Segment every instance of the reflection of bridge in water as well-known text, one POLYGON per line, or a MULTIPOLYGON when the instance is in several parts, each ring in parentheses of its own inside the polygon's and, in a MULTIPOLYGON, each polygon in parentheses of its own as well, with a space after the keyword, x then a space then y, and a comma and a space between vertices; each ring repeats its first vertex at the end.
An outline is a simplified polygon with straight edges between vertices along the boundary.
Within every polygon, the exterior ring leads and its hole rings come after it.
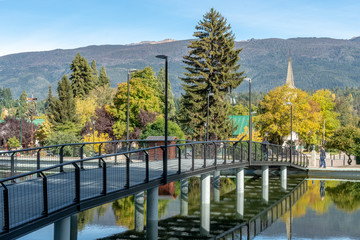
MULTIPOLYGON (((184 212, 184 207, 187 197, 182 196, 181 201, 181 216, 174 217, 159 221, 158 234, 159 239, 250 239, 256 236, 287 213, 287 218, 288 234, 291 234, 291 208, 303 195, 307 190, 307 181, 302 178, 294 178, 289 180, 285 190, 281 185, 281 179, 273 176, 270 180, 271 187, 268 201, 262 198, 262 189, 259 185, 259 180, 250 180, 246 183, 245 192, 242 194, 235 189, 223 195, 217 202, 216 198, 211 204, 208 213, 202 210, 207 207, 199 205, 184 212), (202 225, 205 225, 210 222, 209 230, 206 234, 202 233, 202 225)), ((115 235, 106 239, 145 239, 146 235, 144 232, 129 231, 122 234, 115 235)))
MULTIPOLYGON (((2 229, 0 235, 1 239, 9 239, 21 236, 51 223, 55 222, 54 235, 57 239, 68 239, 71 233, 71 221, 75 221, 72 215, 85 210, 135 193, 135 204, 140 209, 144 209, 144 190, 147 195, 147 217, 146 221, 147 229, 146 233, 148 239, 157 239, 158 217, 158 186, 173 181, 181 180, 186 187, 187 177, 201 175, 201 215, 207 214, 210 203, 210 173, 214 172, 215 179, 219 178, 220 170, 235 169, 237 189, 238 193, 244 193, 244 168, 255 167, 261 167, 262 177, 262 194, 265 202, 269 201, 269 167, 280 167, 282 183, 286 189, 287 169, 289 167, 305 170, 308 163, 306 156, 300 155, 289 156, 289 150, 285 147, 269 144, 270 153, 265 160, 261 143, 252 142, 252 152, 248 152, 249 142, 212 141, 208 142, 194 142, 170 145, 169 149, 177 153, 174 158, 166 158, 150 161, 149 153, 155 151, 163 151, 164 146, 150 147, 125 152, 111 151, 104 155, 99 155, 88 158, 83 158, 84 143, 71 145, 80 145, 79 160, 66 162, 64 156, 66 145, 8 152, 9 160, 1 163, 10 166, 11 177, 0 180, 1 187, 0 194, 0 225, 2 229), (18 165, 15 156, 19 152, 34 151, 36 156, 36 165, 33 160, 29 166, 36 166, 36 170, 20 174, 17 170, 18 165), (42 157, 41 152, 51 148, 59 148, 58 162, 51 165, 44 166, 41 161, 42 157)), ((137 228, 140 232, 143 228, 143 213, 138 211, 139 215, 135 218, 138 223, 137 228)), ((210 223, 205 221, 200 230, 202 235, 206 236, 210 228, 210 223)))

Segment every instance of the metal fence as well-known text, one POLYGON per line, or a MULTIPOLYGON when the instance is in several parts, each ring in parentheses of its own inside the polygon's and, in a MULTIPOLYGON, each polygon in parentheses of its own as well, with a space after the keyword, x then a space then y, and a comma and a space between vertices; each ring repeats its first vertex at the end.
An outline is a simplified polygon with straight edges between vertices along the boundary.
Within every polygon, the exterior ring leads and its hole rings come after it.
MULTIPOLYGON (((137 149, 121 149, 117 142, 83 143, 52 146, 8 152, 10 156, 6 163, 10 165, 10 177, 0 179, 0 225, 2 229, 0 237, 11 230, 18 229, 32 221, 45 218, 61 209, 73 206, 79 206, 81 202, 91 199, 103 197, 120 191, 125 192, 141 185, 145 189, 151 187, 151 183, 157 185, 167 182, 166 178, 180 179, 183 174, 197 174, 215 169, 250 166, 248 150, 250 142, 222 141, 211 141, 207 142, 196 142, 180 143, 168 146, 167 162, 163 146, 148 147, 150 142, 142 142, 142 146, 137 149), (84 155, 91 144, 98 144, 99 153, 90 157, 84 155), (54 152, 52 156, 40 154, 43 152, 54 152), (22 158, 14 158, 19 153, 22 158), (102 152, 102 147, 107 150, 102 152), (155 151, 162 153, 158 155, 155 151), (156 158, 150 154, 155 154, 156 158)), ((307 167, 307 160, 300 155, 293 155, 292 162, 287 156, 287 148, 271 144, 265 148, 261 143, 253 142, 252 162, 261 163, 265 165, 270 162, 277 163, 283 162, 290 166, 307 167), (263 159, 267 150, 267 157, 263 159)))

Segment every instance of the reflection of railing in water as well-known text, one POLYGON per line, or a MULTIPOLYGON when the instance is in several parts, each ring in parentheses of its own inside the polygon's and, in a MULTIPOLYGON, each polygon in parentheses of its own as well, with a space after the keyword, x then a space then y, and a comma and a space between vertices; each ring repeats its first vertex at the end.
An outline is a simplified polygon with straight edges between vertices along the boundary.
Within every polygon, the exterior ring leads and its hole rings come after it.
POLYGON ((280 199, 279 201, 272 205, 267 208, 260 213, 240 224, 217 236, 213 239, 244 239, 244 238, 249 240, 256 236, 272 225, 276 221, 281 217, 288 211, 290 210, 290 226, 291 224, 292 213, 291 208, 303 195, 307 190, 307 180, 304 180, 288 194, 280 199))

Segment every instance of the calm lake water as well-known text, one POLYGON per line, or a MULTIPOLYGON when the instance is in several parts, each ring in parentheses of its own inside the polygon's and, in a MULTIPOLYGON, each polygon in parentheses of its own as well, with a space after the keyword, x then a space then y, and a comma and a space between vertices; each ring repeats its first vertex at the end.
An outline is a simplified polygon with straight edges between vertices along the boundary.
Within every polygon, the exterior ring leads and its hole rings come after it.
MULTIPOLYGON (((210 212, 210 233, 209 237, 213 237, 248 220, 259 214, 263 214, 256 227, 255 240, 288 239, 291 235, 291 239, 360 239, 360 228, 357 224, 360 220, 360 182, 329 180, 319 180, 305 179, 298 177, 289 177, 286 190, 281 189, 280 176, 271 176, 268 201, 264 201, 262 195, 261 178, 247 179, 245 184, 244 207, 244 213, 241 217, 236 213, 237 199, 235 179, 221 178, 221 193, 220 202, 211 201, 210 212), (259 227, 262 223, 261 232, 259 227)), ((180 182, 175 182, 171 188, 166 188, 159 197, 159 238, 165 239, 177 237, 181 239, 186 237, 203 238, 199 233, 200 223, 200 180, 192 177, 189 182, 188 209, 188 216, 180 216, 180 182), (173 226, 177 227, 180 231, 175 231, 173 226), (168 189, 172 194, 166 194, 168 189)), ((134 230, 134 197, 130 196, 83 212, 78 215, 78 240, 86 240, 108 237, 115 234, 120 234, 108 239, 130 239, 128 230, 134 230)), ((23 240, 47 240, 53 238, 53 224, 21 238, 23 240)), ((137 234, 134 238, 143 238, 145 234, 137 234)), ((238 231, 234 237, 241 239, 238 231)), ((246 239, 245 231, 242 237, 246 239)))

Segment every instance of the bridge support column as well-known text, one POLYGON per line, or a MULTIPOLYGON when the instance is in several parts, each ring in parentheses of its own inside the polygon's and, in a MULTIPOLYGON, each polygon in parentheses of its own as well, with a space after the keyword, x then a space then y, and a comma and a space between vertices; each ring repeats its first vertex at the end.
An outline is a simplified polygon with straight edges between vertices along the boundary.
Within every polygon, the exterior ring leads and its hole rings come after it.
POLYGON ((268 193, 269 195, 269 166, 262 166, 262 196, 263 200, 267 203, 269 198, 268 193))
POLYGON ((244 168, 237 168, 236 171, 236 191, 237 195, 236 202, 237 203, 236 207, 237 217, 242 218, 244 215, 244 168))
POLYGON ((287 188, 287 168, 286 166, 282 166, 280 167, 281 181, 281 188, 284 190, 288 189, 287 188))
POLYGON ((220 171, 214 171, 213 174, 213 197, 215 202, 220 202, 220 171))
POLYGON ((70 223, 70 240, 77 240, 78 226, 78 216, 79 215, 75 214, 71 216, 70 223))
POLYGON ((135 231, 140 232, 142 232, 144 229, 144 192, 142 191, 143 192, 136 193, 135 196, 135 231))
POLYGON ((210 231, 210 173, 206 173, 208 174, 202 174, 201 177, 201 221, 200 234, 205 236, 209 235, 210 231))
POLYGON ((71 221, 71 217, 67 217, 54 223, 54 240, 68 240, 70 237, 71 221))
POLYGON ((153 187, 155 188, 149 189, 147 191, 147 206, 146 225, 146 239, 153 240, 159 239, 158 238, 158 187, 153 187))
POLYGON ((187 216, 188 214, 188 179, 182 179, 181 182, 181 187, 180 204, 180 212, 182 216, 187 216))

